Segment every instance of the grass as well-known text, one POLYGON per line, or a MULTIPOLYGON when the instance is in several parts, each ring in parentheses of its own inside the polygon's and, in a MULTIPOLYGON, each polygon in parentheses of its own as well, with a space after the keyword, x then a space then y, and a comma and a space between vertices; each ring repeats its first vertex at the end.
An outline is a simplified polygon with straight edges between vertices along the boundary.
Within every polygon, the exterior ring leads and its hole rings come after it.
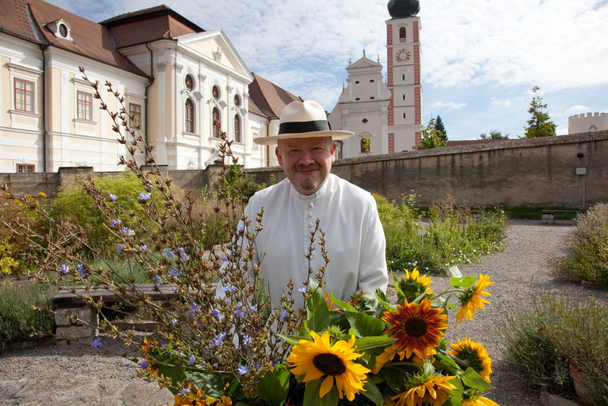
POLYGON ((58 288, 52 285, 15 280, 11 281, 5 279, 0 286, 0 353, 11 343, 52 334, 54 325, 54 319, 52 314, 32 309, 32 305, 42 307, 51 305, 50 300, 58 288))

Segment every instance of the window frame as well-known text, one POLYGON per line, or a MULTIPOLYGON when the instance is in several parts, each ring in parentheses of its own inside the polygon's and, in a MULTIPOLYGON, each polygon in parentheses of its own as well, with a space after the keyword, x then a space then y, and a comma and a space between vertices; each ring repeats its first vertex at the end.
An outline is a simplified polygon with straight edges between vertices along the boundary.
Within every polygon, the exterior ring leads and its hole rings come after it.
POLYGON ((132 129, 138 128, 141 129, 142 123, 142 105, 137 103, 131 103, 130 101, 129 106, 129 125, 130 125, 132 129), (133 107, 138 107, 135 109, 131 108, 133 107))
POLYGON ((16 173, 35 173, 36 171, 35 167, 37 166, 34 164, 17 163, 16 166, 16 173), (21 168, 25 169, 22 171, 20 171, 21 168))
POLYGON ((233 122, 234 126, 234 141, 237 143, 243 143, 242 136, 241 125, 241 119, 239 115, 235 114, 233 122))
POLYGON ((212 129, 212 138, 219 139, 221 139, 222 127, 222 122, 221 113, 218 107, 214 106, 211 113, 212 115, 211 123, 212 129), (215 127, 215 121, 219 121, 219 127, 215 127), (216 112, 217 114, 217 119, 216 116, 216 112))
POLYGON ((19 112, 32 113, 36 113, 36 81, 26 79, 22 77, 13 77, 13 96, 14 110, 19 112), (23 108, 19 108, 18 103, 18 93, 23 93, 23 108), (32 97, 31 98, 31 110, 27 110, 27 104, 28 96, 32 97), (17 81, 22 81, 24 88, 18 88, 17 86, 17 81), (27 89, 27 83, 31 84, 33 89, 31 91, 27 89))
POLYGON ((76 119, 88 122, 93 122, 93 108, 94 102, 93 93, 82 90, 77 89, 76 100, 76 119), (85 115, 83 118, 81 115, 81 104, 85 115), (81 95, 88 96, 85 98, 81 98, 81 95))
POLYGON ((188 97, 184 104, 184 131, 190 133, 196 133, 196 124, 195 105, 191 98, 188 97))

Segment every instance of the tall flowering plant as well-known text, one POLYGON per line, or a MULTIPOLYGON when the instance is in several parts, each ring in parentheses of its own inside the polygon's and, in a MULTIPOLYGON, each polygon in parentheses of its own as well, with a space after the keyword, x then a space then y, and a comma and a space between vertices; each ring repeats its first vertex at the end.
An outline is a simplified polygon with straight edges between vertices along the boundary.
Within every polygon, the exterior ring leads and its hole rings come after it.
MULTIPOLYGON (((457 311, 457 322, 469 320, 487 303, 485 289, 492 284, 487 276, 463 277, 455 274, 448 289, 436 294, 430 287, 431 279, 415 270, 392 280, 398 297, 389 299, 382 291, 356 294, 348 301, 342 301, 322 289, 325 267, 310 272, 304 289, 294 293, 294 282, 288 285, 280 303, 270 303, 259 264, 254 263, 253 243, 263 228, 263 210, 252 220, 242 215, 245 202, 239 180, 244 177, 231 150, 231 142, 224 138, 219 147, 222 170, 214 190, 216 201, 214 213, 222 217, 228 238, 210 250, 205 238, 209 217, 197 212, 195 199, 188 193, 179 200, 170 181, 156 165, 152 150, 137 128, 133 128, 121 95, 107 82, 104 89, 98 82, 89 81, 103 110, 108 110, 119 143, 124 145, 128 154, 119 161, 140 178, 142 187, 137 196, 139 208, 127 210, 121 206, 121 195, 101 192, 92 177, 81 183, 106 221, 105 226, 116 243, 114 259, 90 244, 78 224, 50 216, 44 209, 22 200, 46 220, 45 227, 34 230, 22 224, 15 229, 29 241, 38 280, 70 287, 82 302, 101 313, 100 330, 106 334, 90 341, 93 348, 102 348, 107 338, 122 338, 127 345, 138 345, 142 353, 132 361, 137 362, 141 376, 169 389, 174 394, 174 405, 333 405, 337 404, 414 405, 495 405, 482 395, 490 386, 491 360, 482 345, 466 338, 450 345, 444 340, 448 310, 457 311), (142 339, 135 332, 120 330, 103 310, 107 305, 90 293, 101 287, 119 295, 128 308, 137 308, 142 317, 157 322, 154 333, 142 339), (138 284, 130 272, 143 272, 152 282, 155 298, 138 284), (103 97, 114 94, 121 108, 111 113, 103 97), (294 308, 294 295, 304 295, 306 306, 301 309, 294 308), (137 162, 148 164, 152 170, 142 171, 137 162), (451 297, 458 297, 458 305, 448 302, 451 297), (117 262, 128 274, 119 272, 117 262)), ((310 238, 309 258, 317 241, 324 259, 329 262, 319 221, 310 238)))

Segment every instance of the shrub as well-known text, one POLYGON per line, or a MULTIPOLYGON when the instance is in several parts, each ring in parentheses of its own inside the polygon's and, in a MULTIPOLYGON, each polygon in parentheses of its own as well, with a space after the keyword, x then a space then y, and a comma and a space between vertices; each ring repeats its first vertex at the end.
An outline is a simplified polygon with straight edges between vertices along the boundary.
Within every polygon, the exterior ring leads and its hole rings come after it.
POLYGON ((379 195, 374 195, 378 206, 378 211, 385 233, 387 245, 387 262, 390 270, 397 271, 417 267, 423 271, 440 272, 456 264, 477 261, 480 255, 500 249, 506 226, 506 216, 502 210, 483 210, 475 211, 467 206, 457 206, 453 199, 449 198, 442 203, 431 206, 428 211, 428 225, 424 225, 418 210, 414 208, 415 196, 411 196, 399 205, 379 195))
POLYGON ((577 227, 571 232, 566 241, 567 256, 553 262, 557 275, 566 279, 578 281, 583 280, 594 282, 608 283, 608 204, 601 203, 591 208, 587 213, 579 214, 577 227))
POLYGON ((507 318, 501 330, 509 356, 519 368, 524 379, 535 384, 549 384, 554 391, 569 393, 573 395, 573 384, 568 372, 570 364, 575 366, 586 378, 591 387, 598 405, 608 404, 608 325, 608 307, 594 299, 582 302, 566 299, 544 298, 507 318))
POLYGON ((5 280, 0 287, 0 351, 3 351, 7 344, 52 333, 54 322, 53 315, 32 309, 32 305, 41 307, 50 305, 50 300, 56 291, 56 287, 48 284, 41 284, 24 281, 9 282, 5 280))

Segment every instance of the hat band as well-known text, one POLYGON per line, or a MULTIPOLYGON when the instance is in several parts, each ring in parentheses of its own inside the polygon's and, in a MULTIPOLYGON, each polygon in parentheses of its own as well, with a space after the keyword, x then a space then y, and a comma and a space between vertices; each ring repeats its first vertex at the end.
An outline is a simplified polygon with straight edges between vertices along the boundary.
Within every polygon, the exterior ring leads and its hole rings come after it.
POLYGON ((289 122, 281 123, 279 127, 278 135, 284 134, 299 133, 303 133, 319 131, 326 131, 330 130, 330 128, 327 120, 316 120, 318 121, 296 122, 289 122))

